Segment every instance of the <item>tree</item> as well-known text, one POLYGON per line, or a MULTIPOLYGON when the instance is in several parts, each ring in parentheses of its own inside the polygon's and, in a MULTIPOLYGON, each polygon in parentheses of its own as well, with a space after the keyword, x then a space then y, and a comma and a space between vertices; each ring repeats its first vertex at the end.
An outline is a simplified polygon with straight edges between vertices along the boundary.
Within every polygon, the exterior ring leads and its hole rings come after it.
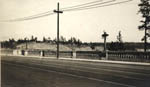
POLYGON ((122 40, 122 35, 120 30, 117 36, 117 42, 111 42, 109 46, 109 50, 116 51, 121 51, 125 50, 123 41, 122 40))
POLYGON ((118 51, 118 49, 117 42, 111 42, 108 49, 111 51, 118 51))
POLYGON ((52 41, 53 43, 57 43, 57 39, 55 37, 52 41))
POLYGON ((63 43, 67 42, 66 41, 66 38, 62 36, 60 38, 60 42, 63 43))
POLYGON ((121 32, 120 30, 117 37, 117 40, 120 44, 122 41, 122 37, 121 32))
POLYGON ((5 41, 1 42, 1 47, 4 48, 12 48, 10 49, 16 48, 16 40, 15 42, 14 38, 12 38, 7 41, 5 41))
POLYGON ((68 41, 69 44, 75 44, 73 45, 81 46, 82 42, 81 40, 74 37, 71 37, 68 41))
POLYGON ((31 39, 31 41, 34 41, 34 36, 32 34, 31 39))
POLYGON ((73 38, 72 36, 68 41, 69 44, 73 44, 74 43, 73 38))
POLYGON ((81 40, 74 37, 70 37, 72 38, 68 39, 67 43, 69 44, 71 49, 74 51, 76 47, 80 47, 82 45, 82 41, 81 40))
POLYGON ((51 42, 51 38, 49 37, 47 38, 48 42, 51 42))
POLYGON ((43 37, 43 42, 46 42, 47 41, 45 37, 43 37))
POLYGON ((36 41, 37 43, 38 38, 36 37, 35 36, 34 41, 36 41))
POLYGON ((143 18, 140 22, 143 24, 138 27, 140 30, 145 30, 145 34, 143 39, 144 41, 144 50, 146 53, 147 47, 147 39, 149 35, 147 31, 150 30, 150 0, 141 0, 141 2, 138 6, 140 7, 139 12, 140 13, 141 13, 143 18))
POLYGON ((79 48, 82 44, 82 42, 79 38, 77 41, 77 45, 79 48))
POLYGON ((95 48, 95 44, 91 43, 90 42, 90 46, 93 51, 95 48))

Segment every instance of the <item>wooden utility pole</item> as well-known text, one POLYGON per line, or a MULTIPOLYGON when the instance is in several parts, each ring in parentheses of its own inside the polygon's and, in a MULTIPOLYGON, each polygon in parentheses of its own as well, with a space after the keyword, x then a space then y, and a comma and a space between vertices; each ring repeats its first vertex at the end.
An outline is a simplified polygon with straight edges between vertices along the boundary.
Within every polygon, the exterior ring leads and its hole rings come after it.
POLYGON ((57 13, 57 60, 59 57, 59 14, 64 12, 62 11, 60 11, 59 8, 59 2, 57 5, 57 10, 54 10, 55 13, 57 13))

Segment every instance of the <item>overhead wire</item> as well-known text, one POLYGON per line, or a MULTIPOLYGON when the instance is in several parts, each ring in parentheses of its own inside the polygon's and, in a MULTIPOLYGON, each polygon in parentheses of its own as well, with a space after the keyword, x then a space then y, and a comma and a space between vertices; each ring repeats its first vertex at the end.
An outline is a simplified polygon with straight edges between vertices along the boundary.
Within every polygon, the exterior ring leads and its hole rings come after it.
MULTIPOLYGON (((119 4, 125 3, 133 0, 129 0, 113 3, 110 2, 114 2, 117 0, 111 0, 103 2, 101 1, 103 0, 96 0, 98 1, 89 2, 87 3, 74 6, 63 8, 59 8, 63 11, 75 11, 84 10, 96 8, 108 6, 119 4)), ((54 10, 52 10, 38 14, 26 17, 14 19, 9 20, 5 20, 4 22, 8 22, 21 21, 30 20, 39 18, 51 15, 56 14, 52 11, 54 10)))
POLYGON ((97 8, 109 6, 120 4, 125 3, 132 1, 133 0, 125 0, 127 1, 123 1, 114 3, 107 4, 105 5, 101 5, 100 3, 100 5, 88 7, 78 8, 65 10, 63 11, 75 11, 84 10, 97 8))
POLYGON ((21 18, 17 20, 14 21, 19 21, 30 20, 39 18, 44 17, 55 14, 56 13, 49 13, 47 14, 41 15, 33 17, 27 18, 22 18, 24 19, 21 18))
POLYGON ((83 6, 85 5, 77 7, 75 7, 71 8, 73 7, 69 8, 62 9, 60 10, 64 11, 72 9, 75 9, 82 8, 95 6, 104 4, 109 3, 116 1, 117 0, 108 0, 110 1, 100 2, 96 3, 87 5, 83 6))
POLYGON ((46 13, 46 11, 44 15, 44 13, 30 16, 26 17, 19 18, 7 20, 2 21, 5 22, 10 22, 19 21, 30 20, 43 17, 55 14, 56 13, 51 12, 47 13, 49 12, 46 13))
POLYGON ((63 10, 70 8, 69 9, 71 8, 80 7, 92 4, 104 1, 102 0, 96 0, 98 1, 94 1, 82 4, 73 6, 61 8, 63 10))
MULTIPOLYGON (((41 13, 34 15, 25 17, 19 18, 9 20, 5 20, 2 22, 10 22, 17 21, 30 20, 42 17, 52 15, 53 14, 53 10, 49 11, 41 13)), ((90 2, 78 5, 64 8, 63 9, 71 8, 76 7, 88 5, 99 2, 104 1, 102 0, 98 0, 96 1, 90 2)))

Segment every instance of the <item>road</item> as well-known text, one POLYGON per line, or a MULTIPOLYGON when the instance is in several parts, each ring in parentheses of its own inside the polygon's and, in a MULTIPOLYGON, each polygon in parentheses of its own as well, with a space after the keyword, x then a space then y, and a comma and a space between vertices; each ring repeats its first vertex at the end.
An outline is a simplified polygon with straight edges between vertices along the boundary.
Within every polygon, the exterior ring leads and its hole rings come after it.
POLYGON ((88 62, 83 61, 63 60, 59 60, 51 58, 40 58, 28 57, 6 56, 2 56, 1 68, 2 78, 2 87, 150 87, 150 66, 148 65, 141 65, 121 64, 110 63, 88 62))

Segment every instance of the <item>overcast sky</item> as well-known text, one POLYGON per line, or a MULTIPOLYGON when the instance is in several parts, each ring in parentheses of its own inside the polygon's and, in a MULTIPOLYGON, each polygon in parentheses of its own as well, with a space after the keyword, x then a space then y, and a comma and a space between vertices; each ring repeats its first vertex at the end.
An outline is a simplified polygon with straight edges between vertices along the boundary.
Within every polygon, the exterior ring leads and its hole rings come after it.
MULTIPOLYGON (((132 1, 127 3, 106 7, 104 7, 86 10, 79 11, 65 12, 62 14, 60 14, 60 35, 61 35, 67 38, 74 37, 78 38, 84 42, 103 42, 101 35, 102 34, 104 30, 109 34, 108 41, 116 41, 116 35, 117 37, 119 31, 121 31, 123 37, 123 41, 126 42, 141 42, 141 38, 143 37, 144 33, 144 31, 139 31, 138 29, 138 25, 140 25, 140 21, 141 19, 140 14, 137 14, 139 9, 138 4, 140 0, 134 0, 132 1)), ((56 14, 48 16, 32 20, 16 22, 0 22, 0 40, 7 40, 10 38, 15 38, 15 39, 34 36, 39 37, 37 38, 41 40, 43 36, 47 37, 51 37, 52 39, 56 37, 57 25, 57 19, 56 21, 57 16, 56 14)), ((95 0, 0 0, 0 20, 6 20, 24 17, 56 9, 57 7, 57 2, 59 1, 60 3, 60 7, 68 7, 84 3, 90 2, 95 0)), ((109 1, 107 0, 102 0, 105 1, 109 1)), ((124 1, 122 0, 117 0, 120 1, 124 1)))

